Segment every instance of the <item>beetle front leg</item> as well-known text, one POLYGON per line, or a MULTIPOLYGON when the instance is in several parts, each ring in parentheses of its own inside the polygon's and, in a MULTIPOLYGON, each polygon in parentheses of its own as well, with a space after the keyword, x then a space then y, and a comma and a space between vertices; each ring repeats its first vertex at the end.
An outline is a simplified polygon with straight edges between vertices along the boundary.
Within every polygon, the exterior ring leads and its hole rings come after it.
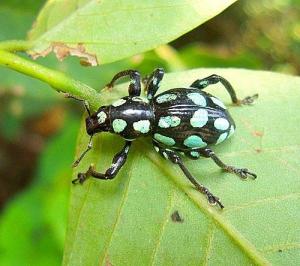
POLYGON ((199 150, 199 153, 208 158, 211 158, 219 167, 228 172, 233 173, 237 175, 243 179, 245 179, 250 176, 254 179, 258 176, 257 175, 251 172, 246 168, 237 168, 233 166, 230 166, 222 162, 211 149, 206 148, 204 149, 199 150))
POLYGON ((140 96, 141 92, 141 77, 139 72, 135 70, 124 70, 126 71, 122 71, 116 74, 113 78, 106 86, 106 87, 111 88, 113 87, 115 82, 119 79, 123 77, 129 76, 130 78, 130 84, 128 90, 130 96, 140 96))
POLYGON ((190 86, 194 88, 197 88, 201 90, 205 88, 210 85, 215 84, 219 82, 222 84, 230 95, 232 102, 239 105, 242 104, 246 105, 248 104, 252 104, 257 97, 258 97, 258 93, 252 96, 248 96, 243 99, 244 100, 239 100, 236 95, 236 93, 229 81, 218 75, 214 74, 203 79, 199 79, 193 82, 190 86))
POLYGON ((161 80, 162 80, 164 75, 164 71, 163 68, 158 68, 156 69, 155 69, 148 79, 147 78, 145 89, 147 93, 147 97, 150 101, 153 98, 159 88, 161 80))
POLYGON ((154 146, 157 152, 159 153, 165 158, 169 160, 175 164, 179 165, 179 166, 184 174, 199 192, 207 196, 208 201, 211 205, 215 205, 217 204, 223 209, 224 207, 222 203, 220 202, 219 198, 215 196, 203 185, 196 180, 183 163, 181 157, 175 152, 171 150, 163 148, 159 146, 155 143, 153 143, 154 146))
POLYGON ((104 174, 96 171, 93 165, 90 166, 88 170, 84 173, 78 173, 77 178, 72 181, 73 184, 79 183, 81 184, 90 176, 94 177, 94 178, 106 180, 113 179, 117 174, 121 168, 125 163, 128 155, 129 149, 131 145, 132 141, 126 141, 125 145, 124 146, 121 151, 116 154, 113 159, 112 162, 111 166, 108 168, 104 174))

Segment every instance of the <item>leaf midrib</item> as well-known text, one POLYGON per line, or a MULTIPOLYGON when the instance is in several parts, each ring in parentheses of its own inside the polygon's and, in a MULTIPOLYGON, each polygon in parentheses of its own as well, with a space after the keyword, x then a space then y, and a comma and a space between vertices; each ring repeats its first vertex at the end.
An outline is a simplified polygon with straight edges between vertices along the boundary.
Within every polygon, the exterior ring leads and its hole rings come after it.
POLYGON ((237 230, 227 221, 214 209, 216 207, 208 207, 206 201, 198 199, 199 193, 196 194, 192 193, 192 189, 189 189, 188 186, 180 186, 177 176, 172 168, 169 162, 165 162, 157 155, 152 152, 148 151, 146 155, 150 160, 154 164, 163 172, 171 178, 175 182, 177 186, 181 188, 187 195, 205 215, 213 221, 215 225, 219 227, 228 237, 232 239, 239 249, 257 265, 272 265, 266 258, 262 256, 252 244, 237 230), (165 170, 168 169, 168 171, 165 170))

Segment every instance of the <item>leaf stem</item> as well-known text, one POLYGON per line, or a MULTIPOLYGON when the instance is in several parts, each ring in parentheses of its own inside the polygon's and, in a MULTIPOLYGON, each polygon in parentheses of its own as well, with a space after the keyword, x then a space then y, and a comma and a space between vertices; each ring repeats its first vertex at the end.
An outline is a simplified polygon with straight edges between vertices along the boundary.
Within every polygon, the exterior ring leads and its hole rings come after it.
POLYGON ((100 96, 94 89, 83 83, 79 81, 73 79, 61 72, 54 70, 48 68, 19 56, 9 52, 0 49, 0 65, 4 66, 45 82, 59 92, 68 93, 77 98, 85 100, 89 103, 90 107, 94 110, 98 108, 100 103, 100 96))
POLYGON ((12 52, 21 51, 25 51, 29 50, 32 46, 32 44, 30 41, 20 40, 10 40, 8 41, 4 41, 0 42, 0 50, 3 50, 12 52))

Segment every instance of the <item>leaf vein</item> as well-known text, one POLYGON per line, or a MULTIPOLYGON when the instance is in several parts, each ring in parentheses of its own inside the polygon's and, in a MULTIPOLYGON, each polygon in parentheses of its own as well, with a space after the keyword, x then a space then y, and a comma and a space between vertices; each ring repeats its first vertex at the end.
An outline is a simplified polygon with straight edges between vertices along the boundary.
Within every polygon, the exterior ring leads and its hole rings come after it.
POLYGON ((222 211, 225 213, 232 212, 245 209, 245 208, 254 207, 258 205, 263 205, 270 202, 283 200, 292 199, 296 199, 300 198, 300 193, 291 193, 291 194, 279 196, 271 197, 257 200, 246 204, 233 206, 225 210, 222 211))
POLYGON ((269 253, 278 252, 279 250, 283 251, 284 250, 296 249, 300 249, 300 243, 296 242, 294 243, 290 243, 282 244, 282 245, 280 244, 276 245, 268 246, 261 250, 263 252, 269 253))
MULTIPOLYGON (((84 197, 83 202, 81 206, 77 217, 78 217, 77 222, 76 220, 75 231, 75 235, 74 239, 78 238, 77 237, 79 224, 81 220, 82 213, 85 205, 86 204, 90 189, 91 185, 91 182, 89 182, 88 185, 85 196, 84 197)), ((75 252, 72 252, 75 242, 76 241, 72 241, 72 246, 70 250, 71 255, 69 261, 72 261, 72 257, 74 253, 75 252)), ((71 209, 72 211, 72 208, 71 209)))
POLYGON ((208 230, 207 247, 205 251, 204 258, 204 265, 208 265, 209 260, 212 248, 212 244, 213 240, 215 227, 213 223, 211 222, 210 222, 208 230))
POLYGON ((153 265, 158 249, 160 245, 161 239, 167 223, 168 223, 171 209, 173 206, 173 201, 175 192, 174 188, 169 198, 168 205, 166 209, 166 214, 163 220, 162 225, 160 229, 158 234, 158 238, 154 247, 153 252, 151 258, 151 263, 148 263, 152 265, 153 265))
MULTIPOLYGON (((129 172, 128 175, 129 176, 128 179, 121 202, 120 206, 118 210, 116 220, 113 226, 112 227, 112 232, 106 245, 105 244, 106 248, 103 254, 103 258, 101 259, 99 259, 99 265, 103 265, 107 257, 109 248, 112 242, 113 236, 116 228, 120 220, 122 210, 127 199, 128 198, 129 186, 132 174, 132 170, 133 168, 131 167, 129 172)), ((132 164, 131 165, 132 167, 132 164)))

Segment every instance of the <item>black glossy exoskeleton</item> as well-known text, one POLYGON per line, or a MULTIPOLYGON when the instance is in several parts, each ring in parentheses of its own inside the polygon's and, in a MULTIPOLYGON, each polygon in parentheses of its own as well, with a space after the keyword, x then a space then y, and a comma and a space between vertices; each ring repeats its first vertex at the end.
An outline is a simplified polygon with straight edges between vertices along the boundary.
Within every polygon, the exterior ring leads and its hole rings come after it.
POLYGON ((91 114, 87 108, 89 115, 86 119, 86 129, 91 138, 87 149, 74 164, 76 166, 86 153, 92 146, 92 136, 97 133, 105 131, 118 134, 124 138, 126 142, 121 151, 114 156, 112 164, 105 173, 97 173, 92 165, 85 173, 79 173, 77 178, 73 182, 83 183, 89 175, 99 179, 113 179, 124 164, 126 160, 132 141, 141 136, 152 136, 154 148, 164 157, 179 166, 185 175, 195 187, 199 191, 207 196, 209 203, 216 204, 223 208, 222 204, 217 197, 195 179, 184 165, 179 153, 183 153, 192 159, 196 159, 202 156, 211 158, 220 167, 225 170, 236 174, 242 178, 247 178, 248 174, 256 179, 256 175, 243 168, 238 168, 224 164, 209 147, 220 143, 231 136, 235 130, 235 124, 223 103, 217 98, 203 91, 208 85, 221 82, 229 93, 234 104, 247 104, 252 103, 255 96, 246 98, 241 101, 237 99, 235 92, 230 83, 219 75, 212 75, 206 78, 194 81, 189 88, 173 88, 155 96, 164 74, 163 69, 159 68, 153 72, 146 82, 147 99, 140 97, 141 91, 141 83, 140 74, 134 70, 126 70, 115 75, 107 87, 113 87, 115 80, 128 75, 131 80, 129 87, 129 95, 120 99, 108 106, 101 106, 96 113, 91 114))

